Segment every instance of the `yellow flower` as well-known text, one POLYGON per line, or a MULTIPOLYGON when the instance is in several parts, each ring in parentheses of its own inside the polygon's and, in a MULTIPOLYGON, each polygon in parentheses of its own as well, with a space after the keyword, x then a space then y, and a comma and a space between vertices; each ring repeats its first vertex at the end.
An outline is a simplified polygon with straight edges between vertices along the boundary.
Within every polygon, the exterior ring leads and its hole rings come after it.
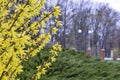
POLYGON ((47 71, 46 72, 45 68, 42 68, 41 70, 41 74, 45 74, 47 71))
POLYGON ((60 13, 61 11, 59 6, 54 6, 54 16, 57 18, 62 14, 60 13))
POLYGON ((39 73, 36 73, 35 80, 37 80, 41 78, 41 72, 37 72, 39 73))
POLYGON ((15 9, 16 12, 24 9, 23 6, 24 5, 19 5, 17 6, 16 7, 16 11, 15 9))
POLYGON ((55 57, 51 57, 51 61, 54 62, 56 61, 56 58, 55 57))
POLYGON ((49 51, 54 55, 57 56, 57 54, 58 56, 57 51, 53 50, 49 51))
POLYGON ((56 34, 58 30, 55 26, 52 30, 53 34, 56 34))
POLYGON ((51 65, 51 63, 49 62, 47 62, 43 65, 47 68, 49 68, 51 65))

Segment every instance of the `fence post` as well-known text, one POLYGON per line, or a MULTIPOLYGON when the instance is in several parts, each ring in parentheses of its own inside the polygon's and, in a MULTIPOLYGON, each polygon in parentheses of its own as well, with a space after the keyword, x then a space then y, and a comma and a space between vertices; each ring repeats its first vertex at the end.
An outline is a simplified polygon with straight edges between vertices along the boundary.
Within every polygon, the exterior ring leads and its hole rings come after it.
POLYGON ((113 54, 113 60, 117 60, 117 53, 114 49, 113 54))
POLYGON ((111 50, 111 58, 113 58, 113 52, 115 51, 111 50))
POLYGON ((100 52, 100 56, 101 60, 104 60, 105 56, 105 49, 101 49, 100 52))
POLYGON ((86 52, 86 56, 90 57, 91 55, 91 48, 87 48, 86 52))

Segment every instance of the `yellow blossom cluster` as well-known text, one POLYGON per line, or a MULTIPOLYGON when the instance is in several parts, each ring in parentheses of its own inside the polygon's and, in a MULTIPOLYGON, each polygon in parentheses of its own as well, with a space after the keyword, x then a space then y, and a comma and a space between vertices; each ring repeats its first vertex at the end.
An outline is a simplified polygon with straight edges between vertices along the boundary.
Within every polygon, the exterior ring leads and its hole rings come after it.
MULTIPOLYGON (((57 34, 56 33, 58 29, 61 24, 61 21, 58 21, 58 17, 61 15, 60 12, 60 7, 58 6, 54 6, 52 11, 44 11, 43 9, 46 3, 46 0, 22 0, 25 2, 21 3, 17 2, 20 0, 0 0, 0 80, 15 80, 17 74, 18 74, 23 71, 22 69, 23 67, 21 63, 29 58, 29 57, 34 56, 42 49, 43 49, 46 44, 49 43, 49 42, 51 38, 51 30, 53 34, 57 34), (56 18, 56 21, 54 22, 55 26, 49 28, 51 29, 46 32, 44 30, 46 27, 46 20, 47 22, 50 18, 54 18, 52 17, 56 18), (39 14, 40 16, 40 20, 34 21, 32 23, 31 19, 39 14), (43 13, 40 13, 40 11, 43 11, 43 13), (39 31, 41 33, 38 35, 39 31)), ((50 56, 50 60, 46 61, 43 65, 39 65, 37 68, 38 71, 37 72, 34 77, 35 79, 39 79, 41 75, 46 73, 46 68, 49 68, 52 62, 54 62, 56 58, 55 58, 57 55, 57 51, 59 51, 61 50, 61 46, 57 43, 58 44, 55 44, 50 52, 52 53, 52 56, 50 56)))

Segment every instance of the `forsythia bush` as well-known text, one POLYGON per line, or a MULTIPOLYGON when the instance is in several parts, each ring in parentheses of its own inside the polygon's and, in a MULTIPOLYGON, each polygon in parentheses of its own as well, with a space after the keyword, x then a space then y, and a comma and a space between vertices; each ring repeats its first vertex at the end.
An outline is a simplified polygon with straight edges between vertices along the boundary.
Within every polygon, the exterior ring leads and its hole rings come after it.
MULTIPOLYGON (((61 14, 60 13, 60 7, 56 6, 55 5, 51 11, 44 11, 44 7, 46 3, 46 0, 23 0, 23 2, 19 4, 19 0, 0 0, 0 80, 14 80, 18 73, 22 72, 23 65, 22 67, 22 62, 28 60, 30 56, 31 57, 35 56, 50 40, 51 38, 51 34, 56 34, 56 33, 58 29, 61 24, 61 21, 58 20, 58 18, 61 14), (46 23, 50 18, 54 18, 56 20, 50 25, 53 25, 48 27, 46 23), (40 20, 31 21, 32 18, 38 16, 38 15, 40 16, 40 20), (50 29, 48 29, 46 31, 46 27, 50 29)), ((37 68, 37 72, 34 74, 32 78, 35 80, 40 79, 41 75, 46 73, 46 68, 50 68, 48 67, 56 60, 57 52, 61 50, 61 46, 57 43, 54 45, 53 46, 51 52, 50 50, 51 55, 47 61, 46 61, 42 64, 36 67, 37 68)))

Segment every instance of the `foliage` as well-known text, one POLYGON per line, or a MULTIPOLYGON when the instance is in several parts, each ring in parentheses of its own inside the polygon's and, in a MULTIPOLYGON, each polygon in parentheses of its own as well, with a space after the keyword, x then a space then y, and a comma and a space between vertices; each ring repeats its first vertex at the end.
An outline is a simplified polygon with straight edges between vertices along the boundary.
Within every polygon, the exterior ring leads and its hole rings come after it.
MULTIPOLYGON (((47 74, 42 76, 41 79, 42 80, 89 80, 87 79, 92 80, 119 80, 120 78, 120 62, 114 61, 102 61, 98 58, 90 57, 86 57, 83 52, 76 52, 73 50, 65 49, 64 48, 57 58, 55 63, 53 63, 53 65, 47 70, 47 74)), ((33 58, 29 59, 29 61, 24 63, 24 69, 25 71, 21 74, 19 76, 21 80, 30 80, 31 75, 36 71, 35 68, 36 64, 39 65, 39 61, 44 62, 43 58, 43 56, 45 60, 50 56, 46 55, 49 54, 49 48, 47 48, 43 50, 42 53, 43 54, 37 54, 41 56, 39 56, 33 57, 37 60, 35 62, 33 58), (28 72, 31 71, 30 73, 28 72)))
POLYGON ((91 57, 87 57, 83 54, 85 53, 80 52, 76 52, 71 50, 65 50, 57 59, 56 61, 49 70, 47 74, 48 75, 43 76, 41 80, 89 80, 87 79, 92 80, 119 80, 120 78, 120 64, 119 62, 111 61, 102 61, 98 58, 91 57))
MULTIPOLYGON (((56 33, 58 29, 62 22, 57 20, 60 15, 60 7, 58 6, 54 6, 52 10, 51 8, 51 11, 46 11, 45 12, 44 7, 46 3, 46 0, 24 0, 23 2, 19 2, 19 0, 0 0, 0 41, 0 80, 14 80, 17 74, 18 74, 23 71, 22 68, 23 68, 22 63, 23 61, 27 61, 29 58, 30 57, 34 57, 37 53, 43 49, 46 44, 50 41, 51 37, 51 32, 53 36, 55 33, 56 35, 56 33), (46 32, 46 27, 48 27, 46 23, 50 18, 54 18, 56 20, 51 25, 53 26, 49 26, 48 30, 46 32), (32 18, 36 17, 38 14, 40 18, 40 20, 38 20, 32 21, 32 18)), ((46 72, 46 68, 49 68, 50 64, 55 61, 57 55, 57 51, 61 50, 61 46, 58 43, 54 45, 50 52, 52 54, 50 55, 48 60, 43 62, 43 64, 38 64, 40 65, 36 66, 37 71, 32 76, 32 78, 37 79, 41 78, 41 74, 45 74, 46 72)))

